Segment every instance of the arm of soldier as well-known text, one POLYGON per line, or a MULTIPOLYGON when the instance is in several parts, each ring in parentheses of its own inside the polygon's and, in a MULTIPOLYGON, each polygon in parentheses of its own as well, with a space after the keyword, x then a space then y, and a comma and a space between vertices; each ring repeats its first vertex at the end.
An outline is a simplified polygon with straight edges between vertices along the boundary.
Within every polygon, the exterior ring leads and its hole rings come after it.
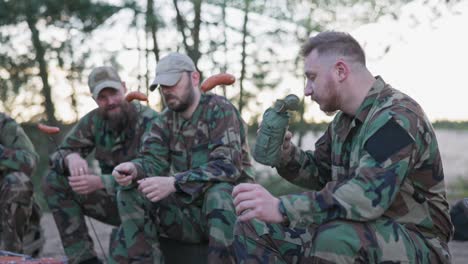
POLYGON ((95 148, 94 124, 92 112, 84 116, 72 129, 65 138, 57 151, 50 156, 50 162, 52 169, 61 174, 65 174, 68 172, 72 175, 80 175, 89 171, 88 165, 84 158, 95 148))
POLYGON ((318 190, 324 187, 326 183, 331 180, 331 139, 330 126, 323 136, 319 139, 315 145, 315 151, 303 151, 296 146, 290 141, 292 134, 288 131, 285 136, 285 140, 283 146, 282 161, 280 165, 276 167, 277 171, 281 177, 298 186, 313 190, 318 190))
POLYGON ((0 168, 4 168, 10 170, 21 171, 29 175, 31 174, 37 163, 38 157, 30 140, 22 128, 12 118, 7 118, 3 124, 3 128, 1 130, 1 142, 4 144, 0 144, 0 168))
POLYGON ((241 124, 233 106, 225 104, 221 106, 217 104, 212 111, 218 114, 211 119, 209 126, 213 129, 210 130, 208 149, 209 154, 208 161, 204 164, 198 167, 175 175, 176 180, 175 185, 178 191, 186 194, 186 201, 192 201, 201 195, 211 186, 210 183, 223 182, 236 183, 241 175, 242 161, 242 156, 240 132, 240 128, 241 124))
POLYGON ((148 122, 144 133, 141 140, 142 142, 140 150, 137 158, 131 161, 135 167, 135 175, 134 180, 139 180, 148 177, 158 175, 168 175, 170 170, 170 152, 169 148, 170 136, 171 131, 165 126, 166 120, 164 116, 157 116, 152 122, 148 122))
POLYGON ((172 133, 167 129, 165 129, 165 120, 161 115, 151 122, 147 122, 145 130, 141 140, 142 142, 140 150, 137 158, 130 161, 122 163, 115 167, 112 174, 119 185, 126 186, 139 180, 156 175, 168 175, 170 167, 169 160, 169 133, 172 133))
POLYGON ((400 186, 405 179, 411 169, 415 150, 415 133, 410 133, 410 128, 401 126, 394 119, 390 118, 366 140, 364 146, 358 167, 353 178, 339 185, 335 182, 329 182, 322 190, 294 195, 288 195, 279 197, 284 206, 292 227, 304 227, 313 223, 320 224, 338 218, 356 221, 367 221, 378 218, 389 208, 396 198, 400 190, 400 186))

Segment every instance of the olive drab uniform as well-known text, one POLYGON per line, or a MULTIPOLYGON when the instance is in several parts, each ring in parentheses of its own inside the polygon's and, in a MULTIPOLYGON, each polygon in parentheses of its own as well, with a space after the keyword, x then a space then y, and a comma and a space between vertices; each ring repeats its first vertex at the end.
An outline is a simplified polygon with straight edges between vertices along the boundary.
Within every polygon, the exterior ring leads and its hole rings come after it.
MULTIPOLYGON (((129 120, 125 127, 118 129, 112 128, 107 120, 103 118, 98 109, 95 109, 80 119, 61 144, 58 151, 52 154, 50 159, 51 165, 51 171, 44 180, 43 187, 46 200, 53 215, 59 231, 64 249, 70 263, 76 263, 95 258, 96 254, 83 216, 89 216, 106 223, 116 226, 120 225, 121 221, 119 217, 115 196, 118 185, 111 174, 114 167, 123 162, 136 158, 138 150, 141 146, 141 136, 158 115, 151 109, 138 103, 131 103, 129 111, 137 111, 134 120, 129 120), (91 172, 100 177, 105 188, 86 195, 75 193, 70 186, 67 179, 69 173, 62 159, 72 152, 78 152, 83 159, 93 151, 101 172, 91 172)), ((124 246, 112 243, 111 255, 120 250, 125 250, 124 246)))
POLYGON ((33 225, 39 230, 40 211, 33 197, 33 186, 30 178, 38 160, 38 157, 30 140, 21 127, 14 120, 3 113, 0 113, 0 249, 15 252, 31 254, 33 252, 25 252, 27 246, 25 237, 33 225))
POLYGON ((235 248, 239 263, 395 263, 450 263, 450 256, 447 244, 452 235, 452 229, 446 197, 442 164, 435 134, 431 124, 418 104, 408 96, 392 88, 378 76, 354 117, 339 111, 324 134, 315 144, 315 151, 303 151, 294 146, 291 155, 283 158, 277 170, 282 177, 295 184, 311 190, 300 194, 280 196, 280 207, 289 221, 282 224, 266 224, 256 220, 235 225, 235 248))
POLYGON ((152 203, 134 188, 122 189, 119 193, 118 200, 120 212, 125 220, 122 224, 129 253, 131 260, 138 260, 142 263, 164 263, 164 258, 159 247, 159 237, 162 236, 193 243, 208 242, 208 263, 231 263, 235 261, 232 249, 233 231, 236 216, 231 194, 233 186, 240 182, 253 182, 253 170, 247 144, 245 127, 238 111, 226 98, 209 93, 202 94, 198 105, 190 120, 184 120, 180 114, 168 109, 163 112, 151 129, 144 137, 144 146, 138 159, 133 160, 138 170, 138 179, 149 176, 166 176, 175 177, 176 192, 157 202, 152 203))

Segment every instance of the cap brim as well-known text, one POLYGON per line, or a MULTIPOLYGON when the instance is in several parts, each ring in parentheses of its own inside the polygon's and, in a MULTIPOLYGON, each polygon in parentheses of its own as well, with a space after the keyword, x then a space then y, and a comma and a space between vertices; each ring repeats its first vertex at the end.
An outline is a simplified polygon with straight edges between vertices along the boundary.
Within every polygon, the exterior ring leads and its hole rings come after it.
POLYGON ((122 83, 115 81, 105 81, 101 83, 100 83, 94 88, 93 93, 93 98, 97 99, 98 96, 101 91, 106 88, 112 88, 118 90, 123 89, 123 87, 122 83))
POLYGON ((167 86, 172 86, 176 84, 180 79, 182 75, 183 72, 178 72, 176 73, 171 73, 157 74, 155 79, 151 85, 150 86, 150 90, 153 91, 160 85, 167 86))

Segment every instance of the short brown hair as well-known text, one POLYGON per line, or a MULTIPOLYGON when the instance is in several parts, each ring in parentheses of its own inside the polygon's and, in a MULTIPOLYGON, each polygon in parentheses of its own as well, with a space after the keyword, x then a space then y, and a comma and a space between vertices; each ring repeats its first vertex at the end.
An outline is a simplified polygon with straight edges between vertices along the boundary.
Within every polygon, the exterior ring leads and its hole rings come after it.
POLYGON ((315 36, 308 39, 306 43, 302 47, 300 53, 303 57, 307 57, 313 50, 317 50, 319 55, 328 54, 336 54, 345 56, 350 57, 362 64, 366 66, 365 57, 365 53, 360 45, 350 34, 342 32, 330 31, 326 31, 320 33, 315 36))

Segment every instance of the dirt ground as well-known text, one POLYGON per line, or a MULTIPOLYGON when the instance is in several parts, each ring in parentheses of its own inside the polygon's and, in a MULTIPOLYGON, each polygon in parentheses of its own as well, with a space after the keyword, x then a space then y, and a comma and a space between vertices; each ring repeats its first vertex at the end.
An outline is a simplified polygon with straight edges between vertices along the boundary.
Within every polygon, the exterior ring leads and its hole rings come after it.
MULTIPOLYGON (((44 229, 46 238, 46 242, 43 249, 42 256, 47 257, 52 257, 63 256, 64 253, 56 226, 52 216, 50 213, 45 213, 41 221, 42 226, 44 229)), ((90 225, 90 218, 87 218, 88 227, 95 242, 95 250, 102 260, 103 258, 103 254, 96 239, 96 237, 91 226, 93 226, 106 255, 108 251, 109 238, 112 227, 92 219, 90 225)), ((454 241, 449 244, 452 255, 452 264, 464 264, 468 263, 468 242, 458 242, 454 241)))

